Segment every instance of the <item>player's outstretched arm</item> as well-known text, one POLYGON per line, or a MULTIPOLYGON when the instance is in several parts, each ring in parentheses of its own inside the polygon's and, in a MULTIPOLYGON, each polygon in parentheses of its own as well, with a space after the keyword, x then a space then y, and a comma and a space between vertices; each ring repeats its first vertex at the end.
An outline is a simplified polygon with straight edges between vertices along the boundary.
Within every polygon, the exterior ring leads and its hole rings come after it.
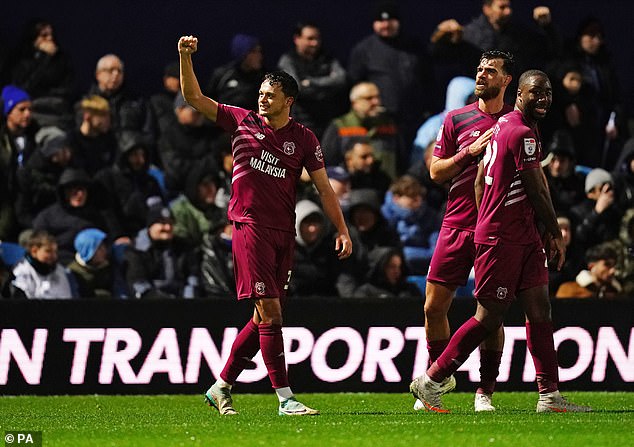
POLYGON ((352 244, 348 229, 346 224, 337 198, 331 186, 327 176, 325 168, 321 168, 309 173, 312 180, 319 194, 323 209, 328 217, 337 229, 338 233, 335 243, 335 249, 338 255, 339 259, 344 259, 348 257, 352 254, 352 244))
POLYGON ((182 36, 178 42, 178 47, 180 63, 180 75, 181 89, 183 96, 187 102, 189 104, 208 118, 215 122, 217 117, 218 107, 218 102, 208 97, 203 94, 193 69, 192 59, 191 55, 197 51, 198 39, 193 36, 182 36))

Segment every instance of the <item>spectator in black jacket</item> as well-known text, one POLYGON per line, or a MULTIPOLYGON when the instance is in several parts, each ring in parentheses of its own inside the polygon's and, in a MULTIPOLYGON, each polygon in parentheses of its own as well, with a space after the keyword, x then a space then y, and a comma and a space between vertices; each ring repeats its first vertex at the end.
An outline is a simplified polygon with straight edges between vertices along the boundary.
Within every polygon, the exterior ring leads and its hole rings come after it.
POLYGON ((370 254, 370 268, 367 274, 367 282, 359 287, 354 293, 354 297, 367 298, 394 298, 421 297, 422 293, 415 284, 407 282, 405 263, 402 252, 396 248, 383 247, 375 250, 370 254))
POLYGON ((232 250, 232 230, 233 226, 226 219, 212 227, 208 233, 204 235, 201 248, 202 254, 201 275, 204 292, 204 296, 217 298, 235 297, 236 294, 232 250))

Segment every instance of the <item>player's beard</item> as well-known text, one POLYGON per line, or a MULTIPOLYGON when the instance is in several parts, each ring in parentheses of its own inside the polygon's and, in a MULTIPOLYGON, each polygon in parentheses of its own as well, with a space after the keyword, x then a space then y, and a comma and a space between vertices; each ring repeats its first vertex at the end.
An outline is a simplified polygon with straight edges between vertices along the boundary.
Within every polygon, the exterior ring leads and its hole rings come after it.
POLYGON ((484 101, 486 101, 494 98, 498 96, 501 90, 501 88, 496 86, 492 86, 486 88, 480 92, 476 90, 475 92, 475 96, 484 101))

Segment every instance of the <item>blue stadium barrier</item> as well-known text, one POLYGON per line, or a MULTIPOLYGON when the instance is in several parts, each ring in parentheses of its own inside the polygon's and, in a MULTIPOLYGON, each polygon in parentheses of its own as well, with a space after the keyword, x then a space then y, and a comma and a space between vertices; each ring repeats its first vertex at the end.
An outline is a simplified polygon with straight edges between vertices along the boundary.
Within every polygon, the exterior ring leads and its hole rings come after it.
POLYGON ((10 267, 12 267, 24 257, 26 251, 23 247, 16 243, 8 242, 0 242, 0 256, 5 264, 10 267))

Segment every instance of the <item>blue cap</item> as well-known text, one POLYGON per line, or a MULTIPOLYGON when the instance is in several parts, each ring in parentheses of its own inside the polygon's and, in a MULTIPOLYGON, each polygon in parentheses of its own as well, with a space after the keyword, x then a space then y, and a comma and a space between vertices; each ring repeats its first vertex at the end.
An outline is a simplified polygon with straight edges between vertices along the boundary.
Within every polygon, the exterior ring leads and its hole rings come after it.
POLYGON ((93 257, 99 246, 106 238, 106 234, 101 230, 94 228, 88 228, 78 233, 74 241, 74 246, 77 253, 83 262, 88 263, 93 257))
POLYGON ((13 109, 16 105, 22 102, 26 101, 30 101, 31 99, 27 92, 13 85, 7 85, 2 89, 3 108, 4 116, 7 116, 13 109))

